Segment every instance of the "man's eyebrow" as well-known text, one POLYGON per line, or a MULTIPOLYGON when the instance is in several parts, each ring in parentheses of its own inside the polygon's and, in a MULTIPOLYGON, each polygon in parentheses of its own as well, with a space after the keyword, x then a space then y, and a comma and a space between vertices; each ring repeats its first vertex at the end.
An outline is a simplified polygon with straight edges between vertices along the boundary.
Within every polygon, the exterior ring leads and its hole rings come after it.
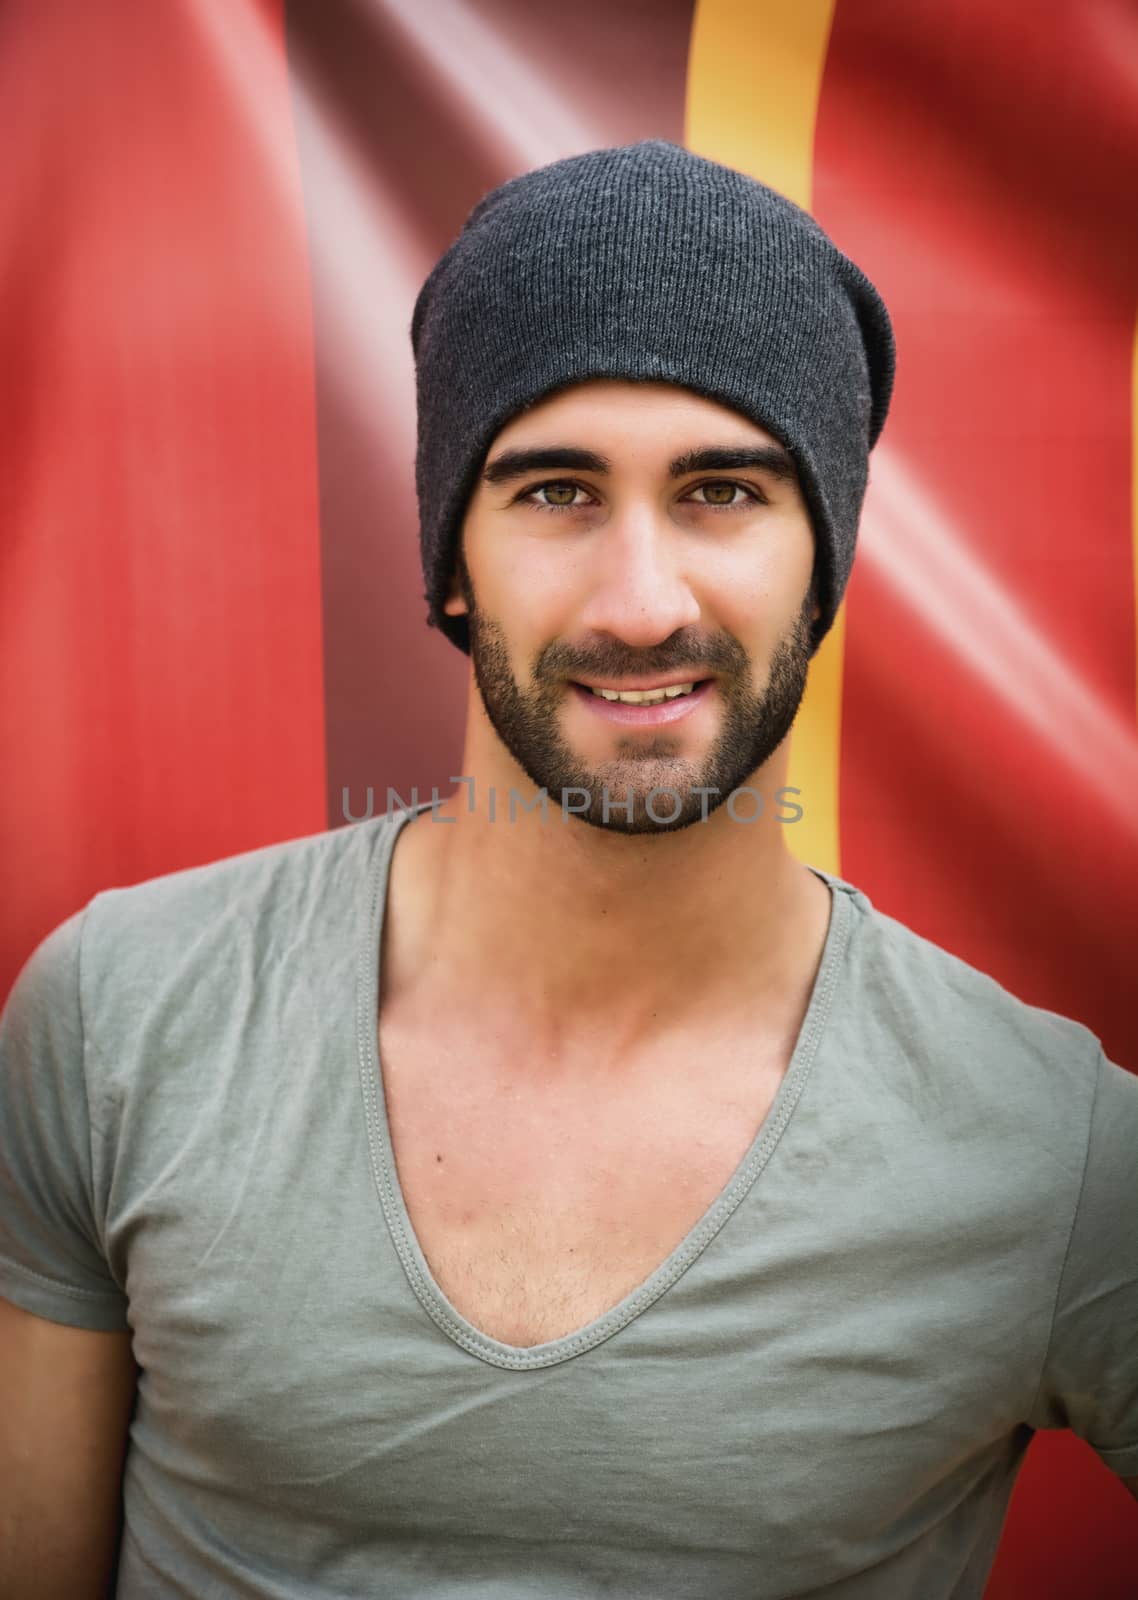
MULTIPOLYGON (((594 472, 599 475, 608 475, 613 467, 609 458, 595 452, 571 446, 544 446, 504 451, 486 465, 482 473, 483 481, 491 485, 500 485, 536 470, 565 469, 594 472)), ((785 480, 796 481, 797 471, 792 457, 781 445, 759 446, 706 447, 687 452, 669 463, 669 477, 677 478, 696 471, 717 470, 756 469, 785 480)))

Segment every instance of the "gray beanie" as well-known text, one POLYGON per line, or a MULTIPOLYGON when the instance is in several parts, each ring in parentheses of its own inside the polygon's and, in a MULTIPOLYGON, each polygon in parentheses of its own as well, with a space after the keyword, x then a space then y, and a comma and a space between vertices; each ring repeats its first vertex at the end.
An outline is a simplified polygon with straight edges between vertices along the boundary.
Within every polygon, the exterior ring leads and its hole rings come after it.
POLYGON ((812 631, 812 655, 831 626, 851 570, 870 451, 885 421, 893 383, 894 345, 888 313, 874 287, 805 211, 756 180, 666 141, 650 140, 564 159, 514 178, 483 197, 424 283, 415 305, 411 333, 416 365, 418 424, 416 475, 427 620, 469 655, 468 618, 444 614, 465 509, 493 439, 513 416, 556 390, 591 377, 670 382, 734 408, 774 436, 793 455, 815 532, 817 596, 823 610, 812 631))

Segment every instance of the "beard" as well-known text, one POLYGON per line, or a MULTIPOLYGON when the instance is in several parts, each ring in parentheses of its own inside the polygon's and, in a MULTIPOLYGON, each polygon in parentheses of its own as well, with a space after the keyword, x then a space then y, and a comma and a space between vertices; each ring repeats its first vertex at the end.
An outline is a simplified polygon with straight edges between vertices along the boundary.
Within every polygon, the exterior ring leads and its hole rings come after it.
POLYGON ((608 832, 639 835, 677 831, 707 818, 772 755, 790 731, 805 692, 812 647, 811 622, 816 588, 812 582, 797 618, 773 649, 765 688, 754 693, 749 657, 735 639, 687 640, 678 632, 658 647, 631 658, 614 639, 587 657, 553 643, 537 657, 532 687, 523 688, 513 675, 503 627, 477 607, 464 558, 459 552, 458 577, 467 606, 472 666, 485 711, 499 738, 535 786, 586 824, 608 832), (614 727, 615 757, 591 767, 585 765, 561 735, 559 716, 569 683, 584 678, 626 679, 690 669, 694 679, 720 673, 715 689, 722 701, 721 726, 712 748, 698 761, 677 756, 683 740, 662 727, 655 735, 622 736, 614 727), (647 808, 652 789, 672 791, 653 799, 654 810, 669 819, 661 823, 647 808))

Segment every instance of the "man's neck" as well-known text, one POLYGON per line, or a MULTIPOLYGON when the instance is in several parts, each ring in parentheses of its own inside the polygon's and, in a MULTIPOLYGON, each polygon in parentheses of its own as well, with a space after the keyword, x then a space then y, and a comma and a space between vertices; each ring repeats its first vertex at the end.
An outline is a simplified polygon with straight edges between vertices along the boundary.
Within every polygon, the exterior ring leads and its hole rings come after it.
POLYGON ((633 836, 597 829, 550 806, 547 813, 488 814, 488 786, 475 782, 473 811, 465 786, 438 807, 403 826, 391 867, 383 978, 385 994, 412 1008, 437 1004, 445 984, 446 1004, 460 1015, 507 1018, 513 1035, 524 1035, 547 1060, 588 1054, 595 1040, 611 1055, 632 1054, 663 1034, 679 1035, 737 1014, 741 1023, 766 1009, 773 1013, 814 974, 829 925, 828 886, 790 855, 770 799, 782 778, 768 766, 760 776, 765 813, 752 824, 734 820, 724 806, 682 831, 633 836))

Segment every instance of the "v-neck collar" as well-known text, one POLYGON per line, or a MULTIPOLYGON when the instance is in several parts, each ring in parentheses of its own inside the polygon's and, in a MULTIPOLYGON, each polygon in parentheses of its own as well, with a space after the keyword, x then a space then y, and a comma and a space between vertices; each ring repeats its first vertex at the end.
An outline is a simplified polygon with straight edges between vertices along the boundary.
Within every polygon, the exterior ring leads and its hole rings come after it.
POLYGON ((744 1156, 716 1198, 684 1238, 639 1286, 604 1314, 570 1334, 530 1347, 513 1346, 483 1333, 456 1310, 437 1284, 414 1232, 398 1176, 387 1111, 379 1046, 379 1001, 380 957, 392 853, 400 831, 412 818, 430 807, 430 801, 364 825, 373 833, 372 861, 361 888, 361 913, 357 936, 357 1043, 371 1163, 379 1197, 390 1235, 412 1288, 427 1314, 455 1344, 491 1365, 513 1370, 549 1367, 579 1355, 606 1340, 643 1313, 671 1287, 722 1229, 765 1167, 793 1113, 807 1081, 829 1015, 852 923, 849 885, 833 875, 810 868, 831 890, 831 916, 819 966, 791 1060, 768 1112, 744 1156))

